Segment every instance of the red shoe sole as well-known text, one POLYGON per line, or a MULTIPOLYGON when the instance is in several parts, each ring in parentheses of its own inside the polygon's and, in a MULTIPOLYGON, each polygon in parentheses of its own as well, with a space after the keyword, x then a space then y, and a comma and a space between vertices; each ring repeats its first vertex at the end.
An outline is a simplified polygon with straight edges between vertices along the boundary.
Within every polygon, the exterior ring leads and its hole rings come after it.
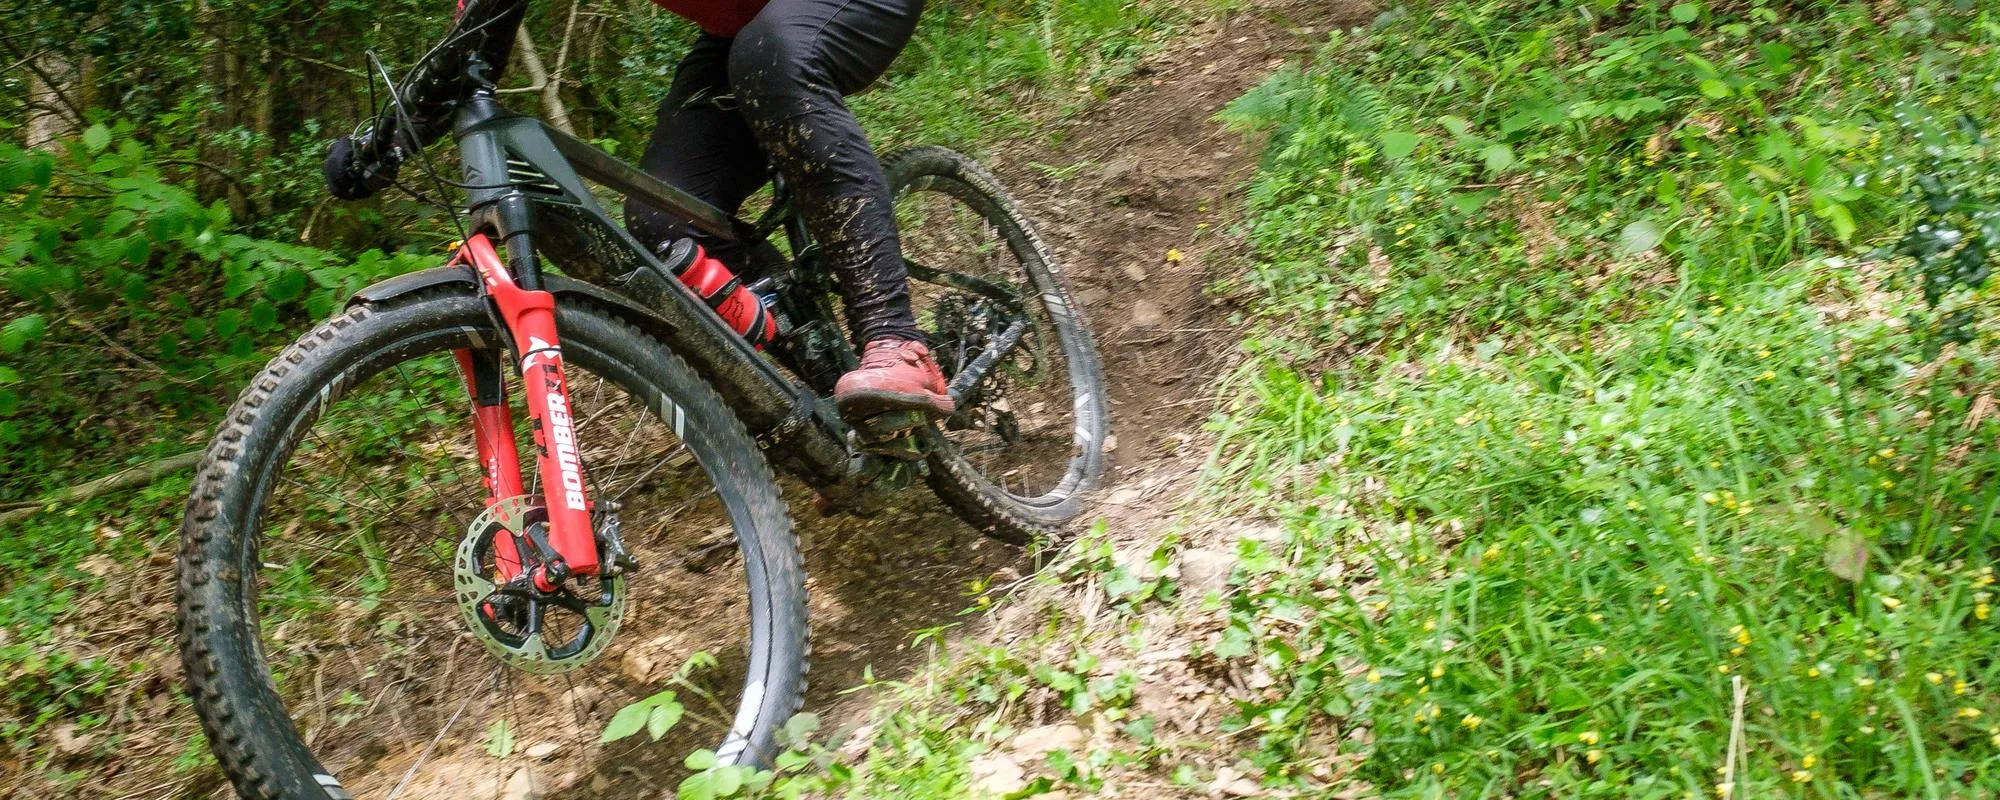
POLYGON ((835 404, 842 418, 851 421, 860 421, 886 412, 903 411, 919 411, 935 419, 948 418, 955 410, 955 405, 949 397, 920 393, 907 393, 878 390, 856 390, 836 397, 835 404))

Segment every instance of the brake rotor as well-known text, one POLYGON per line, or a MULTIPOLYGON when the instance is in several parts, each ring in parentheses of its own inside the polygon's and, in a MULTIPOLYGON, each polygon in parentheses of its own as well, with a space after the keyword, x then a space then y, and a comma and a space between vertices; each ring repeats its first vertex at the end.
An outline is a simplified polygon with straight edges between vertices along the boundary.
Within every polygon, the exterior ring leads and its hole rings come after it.
POLYGON ((522 574, 530 574, 542 564, 543 555, 529 534, 531 527, 544 524, 545 510, 534 498, 519 496, 493 504, 468 525, 468 531, 457 547, 454 563, 456 603, 472 634, 491 652, 511 666, 534 674, 555 674, 582 668, 602 653, 616 633, 626 609, 625 577, 619 576, 572 577, 552 593, 539 590, 528 580, 503 581, 493 543, 505 536, 522 560, 522 574))

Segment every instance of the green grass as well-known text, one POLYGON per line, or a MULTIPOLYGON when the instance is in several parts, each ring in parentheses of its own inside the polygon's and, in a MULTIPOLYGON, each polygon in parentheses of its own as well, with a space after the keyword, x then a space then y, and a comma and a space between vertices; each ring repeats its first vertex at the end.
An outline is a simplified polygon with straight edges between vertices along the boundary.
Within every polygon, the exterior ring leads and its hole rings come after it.
POLYGON ((856 796, 944 796, 965 790, 969 763, 1006 742, 1039 696, 1085 727, 1113 720, 1123 733, 1032 769, 1046 787, 1089 793, 1122 779, 1210 791, 1225 764, 1272 790, 1312 797, 1985 797, 2000 791, 2000 620, 1994 620, 1996 356, 1979 242, 1996 212, 1996 152, 1973 129, 1995 122, 2000 20, 1965 3, 1880 11, 1856 4, 1528 4, 1446 1, 1393 10, 1369 30, 1333 37, 1309 65, 1287 68, 1230 107, 1224 120, 1271 135, 1262 170, 1248 189, 1253 269, 1233 286, 1259 296, 1250 363, 1229 379, 1200 511, 1276 519, 1280 536, 1240 541, 1227 598, 1182 599, 1174 582, 1116 562, 1094 536, 1066 557, 1072 571, 1043 579, 1106 592, 1116 637, 1088 636, 1074 610, 1034 606, 1035 631, 1003 647, 969 642, 898 696, 856 772, 856 796), (1211 674, 1269 675, 1268 688, 1231 691, 1216 735, 1164 742, 1106 678, 1079 680, 1100 653, 1134 652, 1161 615, 1220 615, 1226 627, 1189 654, 1211 674))
POLYGON ((976 0, 930 3, 915 38, 876 87, 850 101, 880 149, 919 144, 934 144, 976 151, 1038 133, 1037 123, 1073 110, 1101 97, 1134 67, 1140 57, 1163 44, 1182 15, 1172 4, 1145 0, 976 0))
POLYGON ((1991 620, 1996 494, 1991 391, 2000 361, 1979 325, 1948 346, 1947 310, 1991 314, 1983 292, 1950 291, 1938 312, 1921 304, 1904 264, 1873 259, 1920 211, 1909 192, 1918 172, 1943 170, 1990 187, 1991 151, 1950 130, 1961 113, 1991 121, 2000 29, 1992 15, 1946 4, 1881 18, 1854 4, 1623 7, 1442 2, 1417 6, 1370 31, 1330 42, 1312 68, 1285 72, 1233 106, 1230 120, 1275 131, 1265 168, 1251 189, 1251 230, 1269 327, 1253 341, 1209 480, 1222 502, 1281 518, 1286 538, 1268 549, 1248 542, 1219 657, 1259 663, 1278 677, 1278 698, 1241 704, 1231 718, 1268 785, 1314 790, 1362 780, 1386 796, 1768 797, 1984 796, 2000 790, 1998 620, 1991 620), (1725 774, 1738 680, 1746 689, 1735 772, 1725 774))

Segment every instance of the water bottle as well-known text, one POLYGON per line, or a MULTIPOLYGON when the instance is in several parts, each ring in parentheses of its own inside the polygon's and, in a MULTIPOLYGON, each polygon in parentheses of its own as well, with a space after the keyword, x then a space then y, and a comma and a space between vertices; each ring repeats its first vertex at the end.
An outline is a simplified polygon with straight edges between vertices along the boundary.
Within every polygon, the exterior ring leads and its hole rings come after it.
POLYGON ((751 290, 721 261, 710 256, 691 239, 681 239, 672 244, 663 255, 663 263, 682 283, 691 289, 733 329, 760 350, 778 335, 778 321, 767 300, 751 290))

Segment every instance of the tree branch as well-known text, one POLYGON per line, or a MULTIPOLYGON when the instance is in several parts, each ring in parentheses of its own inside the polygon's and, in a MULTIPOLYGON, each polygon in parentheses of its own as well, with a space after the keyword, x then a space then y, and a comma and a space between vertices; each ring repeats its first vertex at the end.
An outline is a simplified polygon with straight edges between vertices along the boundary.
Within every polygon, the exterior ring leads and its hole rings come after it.
POLYGON ((4 526, 60 505, 73 504, 122 489, 149 484, 163 477, 189 469, 197 465, 204 455, 204 451, 194 451, 156 460, 152 462, 136 466, 93 480, 59 490, 30 505, 0 512, 0 526, 4 526))
POLYGON ((575 131, 570 121, 566 107, 561 99, 559 82, 550 80, 549 74, 539 56, 529 32, 524 26, 519 32, 517 45, 523 64, 532 82, 540 88, 543 110, 551 123, 561 131, 574 135, 575 131))

